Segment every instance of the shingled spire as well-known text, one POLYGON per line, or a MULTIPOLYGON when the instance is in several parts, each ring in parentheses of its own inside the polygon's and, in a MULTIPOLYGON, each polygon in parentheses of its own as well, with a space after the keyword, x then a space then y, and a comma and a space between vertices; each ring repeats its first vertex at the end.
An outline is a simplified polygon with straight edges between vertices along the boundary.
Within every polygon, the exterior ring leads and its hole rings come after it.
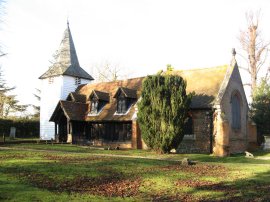
POLYGON ((64 33, 64 35, 59 48, 56 54, 56 60, 52 66, 41 76, 38 78, 43 79, 60 75, 65 75, 82 78, 90 80, 93 80, 93 77, 89 75, 86 71, 81 68, 79 63, 71 33, 69 26, 69 23, 67 23, 67 27, 64 33))

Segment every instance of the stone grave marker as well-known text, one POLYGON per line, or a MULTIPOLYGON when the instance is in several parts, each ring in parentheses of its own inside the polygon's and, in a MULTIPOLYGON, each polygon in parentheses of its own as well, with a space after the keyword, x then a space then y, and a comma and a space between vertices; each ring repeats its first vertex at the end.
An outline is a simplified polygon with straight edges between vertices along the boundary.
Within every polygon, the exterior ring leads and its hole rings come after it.
POLYGON ((11 127, 10 130, 10 138, 13 139, 16 137, 16 128, 15 127, 11 127))

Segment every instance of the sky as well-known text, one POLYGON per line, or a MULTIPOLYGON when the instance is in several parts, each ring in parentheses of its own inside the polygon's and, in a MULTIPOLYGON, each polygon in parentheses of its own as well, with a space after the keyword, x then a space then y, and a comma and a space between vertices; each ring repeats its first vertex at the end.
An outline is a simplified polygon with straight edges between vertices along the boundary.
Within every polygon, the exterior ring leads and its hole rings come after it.
MULTIPOLYGON (((5 57, 1 57, 0 64, 7 82, 11 86, 16 86, 14 93, 18 95, 18 99, 24 104, 38 104, 32 93, 36 93, 35 88, 40 88, 40 82, 39 78, 49 67, 52 56, 59 47, 68 19, 80 64, 86 71, 95 77, 96 75, 95 67, 100 65, 107 61, 121 69, 130 77, 144 76, 148 74, 153 74, 162 69, 166 69, 166 65, 170 64, 176 69, 186 69, 210 67, 229 64, 231 59, 231 49, 235 47, 237 52, 242 51, 238 39, 240 31, 247 27, 245 16, 246 11, 256 11, 261 10, 261 20, 260 24, 263 38, 270 40, 270 28, 268 19, 270 19, 270 0, 264 0, 45 0, 6 0, 3 21, 0 26, 0 40, 3 50, 9 54, 5 57)), ((240 66, 247 66, 237 54, 236 58, 240 66)), ((241 74, 245 83, 248 79, 247 74, 241 74)))

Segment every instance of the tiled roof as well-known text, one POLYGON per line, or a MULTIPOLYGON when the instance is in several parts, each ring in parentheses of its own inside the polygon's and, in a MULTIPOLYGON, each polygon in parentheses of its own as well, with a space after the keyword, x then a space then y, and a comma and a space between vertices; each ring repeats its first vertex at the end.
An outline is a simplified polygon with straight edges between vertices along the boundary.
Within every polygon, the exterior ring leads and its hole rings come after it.
POLYGON ((60 113, 58 112, 62 110, 67 118, 70 120, 75 121, 81 121, 86 120, 87 115, 89 111, 89 104, 82 103, 69 101, 59 101, 59 102, 52 115, 50 119, 50 121, 54 121, 58 120, 58 117, 60 113))
POLYGON ((137 95, 136 90, 123 87, 119 87, 114 96, 112 97, 116 98, 121 91, 125 96, 125 97, 130 98, 136 99, 137 97, 137 95))
POLYGON ((179 75, 184 78, 187 82, 187 92, 195 92, 195 94, 192 99, 191 108, 211 108, 213 105, 217 97, 223 81, 225 77, 227 70, 229 66, 225 65, 226 66, 220 66, 212 68, 197 69, 174 71, 169 74, 174 74, 179 75))
POLYGON ((67 98, 67 101, 71 101, 76 102, 86 103, 87 99, 87 97, 85 95, 74 92, 73 92, 69 93, 69 94, 67 98))
POLYGON ((110 101, 106 104, 100 113, 96 116, 89 116, 87 117, 87 121, 128 121, 132 120, 132 117, 135 111, 134 107, 132 106, 128 112, 124 115, 119 115, 115 114, 117 105, 116 99, 112 97, 116 94, 116 93, 119 88, 120 87, 130 89, 137 93, 136 97, 139 97, 141 93, 142 82, 144 78, 145 77, 140 77, 142 78, 137 78, 125 80, 110 82, 97 83, 84 85, 83 86, 79 86, 76 92, 89 96, 92 92, 94 89, 95 93, 97 91, 106 92, 108 93, 110 97, 110 101))
POLYGON ((83 79, 93 80, 93 77, 88 74, 85 70, 81 68, 79 63, 74 44, 70 30, 68 26, 64 33, 64 37, 63 38, 56 56, 56 61, 43 75, 38 78, 43 79, 54 76, 65 75, 76 77, 85 78, 83 79))
POLYGON ((99 91, 95 90, 94 89, 90 95, 90 97, 94 95, 100 100, 107 101, 107 103, 110 99, 109 93, 99 91))
MULTIPOLYGON (((110 82, 96 83, 84 85, 79 86, 76 90, 76 94, 81 94, 88 98, 94 91, 99 96, 104 96, 107 92, 107 97, 109 94, 109 101, 98 115, 94 116, 95 115, 87 116, 89 109, 89 104, 78 103, 75 105, 67 101, 61 101, 61 106, 65 112, 66 116, 70 117, 73 120, 100 121, 131 121, 135 110, 134 104, 125 115, 116 115, 117 101, 114 96, 120 89, 124 91, 129 96, 135 97, 135 91, 136 93, 136 98, 139 98, 141 94, 142 82, 145 77, 139 77, 141 78, 136 78, 125 80, 110 82)), ((228 68, 228 66, 221 66, 219 67, 203 69, 198 69, 179 71, 165 72, 165 74, 174 74, 182 76, 187 82, 187 93, 196 92, 192 100, 191 107, 192 109, 205 108, 212 108, 216 99, 219 94, 220 89, 228 68)))

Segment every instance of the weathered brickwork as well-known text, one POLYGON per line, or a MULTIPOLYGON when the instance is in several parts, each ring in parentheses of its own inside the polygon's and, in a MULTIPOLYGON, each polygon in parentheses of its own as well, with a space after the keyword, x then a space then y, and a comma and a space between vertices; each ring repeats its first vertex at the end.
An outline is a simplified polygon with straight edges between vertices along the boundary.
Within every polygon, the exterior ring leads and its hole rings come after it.
POLYGON ((257 129, 256 125, 253 121, 249 120, 248 125, 248 149, 249 151, 253 151, 257 149, 258 149, 259 145, 258 147, 257 138, 257 129))
POLYGON ((211 135, 210 137, 211 131, 211 111, 209 110, 194 110, 192 111, 191 112, 192 119, 193 121, 193 125, 194 139, 187 139, 184 137, 183 141, 182 141, 177 150, 180 153, 210 153, 211 151, 211 135))

